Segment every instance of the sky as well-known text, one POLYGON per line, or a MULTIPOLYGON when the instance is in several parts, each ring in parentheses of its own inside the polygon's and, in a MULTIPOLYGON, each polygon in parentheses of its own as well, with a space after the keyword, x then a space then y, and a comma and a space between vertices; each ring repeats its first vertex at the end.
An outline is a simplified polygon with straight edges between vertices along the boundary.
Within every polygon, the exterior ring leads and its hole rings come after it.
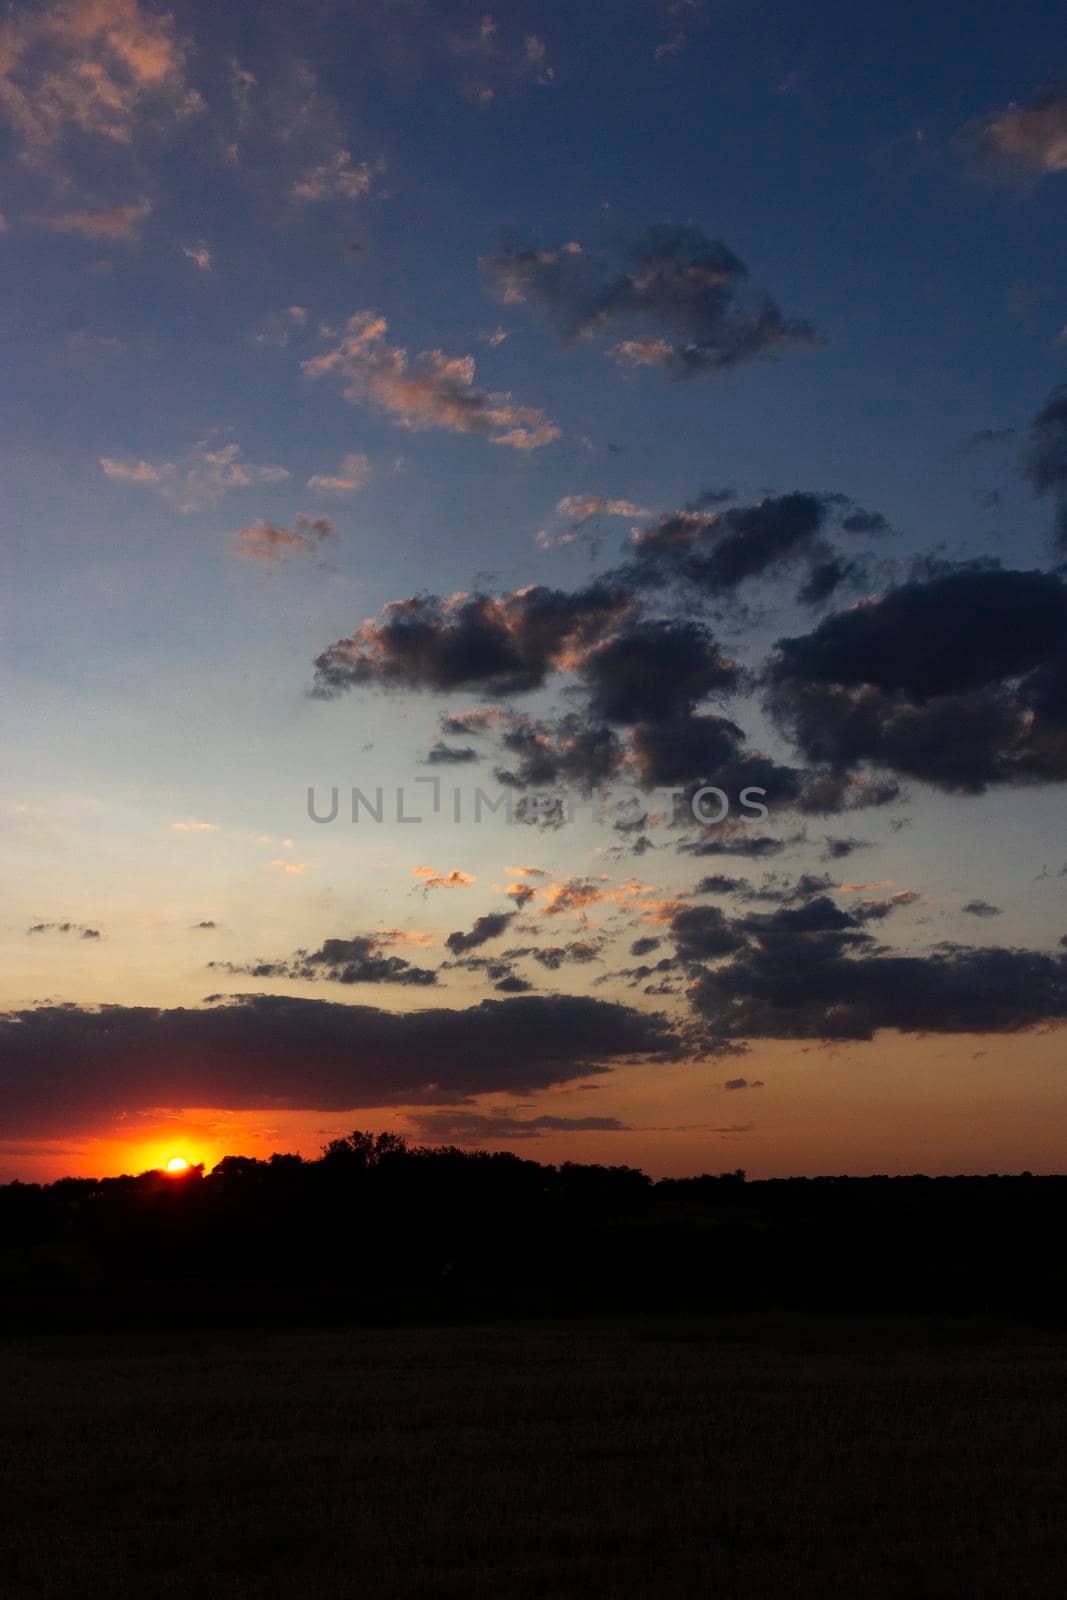
POLYGON ((559 1160, 639 1164, 655 1174, 1063 1170, 1062 1024, 1067 1017, 1067 372, 1067 95, 1058 7, 974 5, 966 17, 911 4, 795 7, 716 0, 622 0, 618 6, 472 6, 419 0, 154 8, 131 0, 9 7, 0 23, 0 321, 9 374, 2 429, 3 910, 0 914, 0 1181, 141 1170, 166 1160, 319 1148, 354 1127, 559 1160))

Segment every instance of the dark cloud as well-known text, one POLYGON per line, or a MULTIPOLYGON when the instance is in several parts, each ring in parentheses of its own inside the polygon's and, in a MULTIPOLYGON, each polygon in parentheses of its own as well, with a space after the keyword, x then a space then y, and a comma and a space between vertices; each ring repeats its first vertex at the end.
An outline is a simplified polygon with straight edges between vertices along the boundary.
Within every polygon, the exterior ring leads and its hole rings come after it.
POLYGON ((211 962, 208 968, 262 979, 285 978, 307 981, 323 979, 348 985, 360 983, 385 983, 409 986, 429 986, 436 982, 435 971, 414 966, 401 957, 384 953, 389 941, 374 935, 327 939, 316 951, 298 950, 290 957, 276 961, 257 961, 249 963, 211 962))
POLYGON ((736 666, 704 625, 693 620, 656 620, 634 624, 594 647, 584 659, 580 676, 590 695, 590 715, 604 722, 623 725, 672 716, 707 699, 712 694, 737 689, 740 675, 736 666))
POLYGON ((442 733, 448 736, 481 736, 493 730, 498 724, 501 718, 501 713, 497 708, 488 707, 457 714, 448 714, 441 718, 442 733))
POLYGON ((696 839, 682 839, 677 846, 678 852, 701 857, 730 856, 753 860, 766 860, 806 842, 807 836, 802 832, 782 837, 753 833, 750 824, 725 822, 719 827, 704 830, 696 839))
POLYGON ((856 507, 841 518, 841 527, 845 532, 861 534, 885 534, 891 531, 890 525, 883 513, 865 510, 861 507, 856 507))
POLYGON ((622 366, 657 366, 674 379, 726 372, 746 363, 816 343, 814 331, 808 323, 786 318, 769 295, 749 292, 745 264, 722 242, 709 239, 694 228, 667 226, 650 227, 640 234, 618 267, 574 244, 558 250, 508 248, 482 262, 489 281, 505 303, 530 302, 546 312, 564 338, 571 340, 600 336, 614 340, 608 352, 622 366))
POLYGON ((496 780, 507 787, 544 789, 556 785, 572 786, 588 793, 616 774, 625 752, 617 734, 608 726, 588 721, 576 713, 570 713, 549 723, 518 716, 512 717, 500 741, 502 752, 513 759, 512 765, 493 769, 496 780))
POLYGON ((493 939, 500 937, 507 929, 518 913, 514 911, 489 913, 477 918, 469 932, 457 931, 450 933, 446 941, 446 946, 453 954, 458 955, 477 948, 493 939))
POLYGON ((630 947, 630 953, 636 957, 645 956, 660 947, 661 941, 658 937, 644 936, 633 941, 630 947))
POLYGON ((512 958, 530 957, 548 970, 557 971, 566 963, 587 964, 598 960, 603 948, 602 940, 574 940, 563 946, 536 946, 508 952, 512 958))
POLYGON ((65 935, 75 935, 83 940, 97 940, 101 938, 100 930, 67 920, 61 922, 42 922, 31 925, 27 930, 28 935, 55 933, 65 935))
POLYGON ((1060 385, 1052 391, 1031 425, 1023 463, 1024 473, 1037 495, 1049 495, 1055 504, 1054 536, 1057 552, 1067 552, 1067 385, 1060 385))
POLYGON ((811 634, 779 641, 767 673, 767 709, 810 762, 843 774, 864 764, 921 779, 948 790, 980 792, 990 784, 1061 781, 1067 777, 1067 587, 1054 572, 1005 570, 992 563, 975 563, 900 585, 878 601, 827 617, 811 634))
POLYGON ((738 1091, 746 1089, 756 1089, 765 1086, 765 1082, 761 1080, 749 1080, 743 1077, 738 1077, 724 1082, 722 1086, 725 1091, 738 1091))
POLYGON ((922 898, 916 891, 900 891, 887 898, 874 900, 861 900, 852 905, 851 911, 854 921, 860 925, 870 922, 883 920, 894 911, 918 902, 922 898))
POLYGON ((450 747, 441 740, 431 747, 426 757, 426 763, 432 765, 459 765, 477 762, 481 759, 479 752, 472 747, 450 747))
POLYGON ((1062 959, 1024 950, 951 948, 915 955, 874 954, 864 947, 863 938, 834 928, 828 912, 819 926, 757 931, 734 960, 706 969, 690 993, 694 1005, 716 1034, 728 1038, 784 1038, 869 1039, 882 1028, 911 1033, 1011 1033, 1067 1017, 1067 967, 1062 959))
POLYGON ((687 504, 686 509, 690 511, 701 511, 726 504, 737 498, 736 492, 732 487, 724 486, 705 489, 687 504))
POLYGON ((193 930, 215 930, 218 926, 216 922, 210 919, 206 919, 192 925, 193 930))
POLYGON ((541 687, 547 676, 570 662, 576 652, 587 650, 633 609, 633 597, 618 586, 602 582, 572 593, 538 586, 495 597, 479 593, 442 598, 427 594, 387 604, 380 620, 368 620, 350 637, 337 641, 316 658, 314 694, 329 698, 353 688, 369 686, 446 691, 477 684, 493 695, 516 693, 541 687))
POLYGON ((708 510, 693 506, 658 519, 633 535, 624 576, 638 586, 680 584, 707 596, 729 596, 746 581, 783 571, 798 562, 808 567, 808 578, 800 596, 807 604, 825 600, 845 581, 859 581, 865 570, 862 562, 839 555, 824 535, 834 518, 846 532, 880 534, 890 530, 885 516, 855 507, 846 496, 800 490, 723 510, 708 510))
POLYGON ((858 585, 865 575, 865 568, 858 562, 834 554, 812 563, 806 580, 798 592, 798 601, 805 606, 815 607, 825 604, 846 584, 858 585))
POLYGON ((682 713, 670 719, 638 722, 631 730, 631 749, 640 784, 649 788, 700 783, 719 787, 735 805, 742 789, 749 787, 763 788, 779 806, 795 804, 800 794, 800 775, 795 770, 745 748, 745 733, 734 721, 712 713, 682 713))
POLYGON ((743 934, 717 906, 685 907, 674 914, 670 927, 679 957, 684 961, 703 961, 733 954, 743 944, 743 934))
POLYGON ((1003 429, 982 429, 971 433, 963 440, 958 453, 965 456, 1000 451, 1015 441, 1017 432, 1011 428, 1003 429))
POLYGON ((750 887, 749 881, 744 878, 720 874, 716 874, 703 877, 696 885, 693 891, 695 895, 705 894, 728 895, 736 893, 746 894, 750 887))
POLYGON ((978 918, 988 919, 1002 914, 1002 909, 982 899, 972 899, 962 907, 963 912, 978 918))
POLYGON ((790 905, 821 895, 837 887, 828 875, 804 873, 795 880, 772 874, 760 885, 754 885, 748 878, 717 874, 702 878, 692 891, 694 895, 710 894, 735 896, 745 903, 767 903, 781 905, 790 905))
POLYGON ((822 859, 829 861, 845 859, 857 851, 871 847, 870 841, 847 836, 838 836, 826 835, 825 840, 825 847, 822 859))
POLYGON ((530 996, 482 1002, 464 1010, 434 1008, 405 1013, 276 995, 244 995, 202 1009, 59 1005, 26 1010, 0 1016, 0 1121, 14 1137, 47 1137, 61 1130, 99 1127, 118 1117, 159 1108, 284 1109, 344 1110, 382 1105, 446 1103, 489 1092, 525 1094, 608 1070, 610 1063, 628 1058, 677 1054, 677 1040, 664 1016, 589 997, 530 996))
POLYGON ((480 1144, 489 1141, 509 1141, 544 1137, 546 1133, 597 1132, 628 1131, 628 1125, 612 1117, 565 1117, 546 1115, 525 1118, 470 1112, 455 1112, 443 1110, 423 1113, 414 1117, 419 1136, 425 1139, 456 1145, 480 1144))

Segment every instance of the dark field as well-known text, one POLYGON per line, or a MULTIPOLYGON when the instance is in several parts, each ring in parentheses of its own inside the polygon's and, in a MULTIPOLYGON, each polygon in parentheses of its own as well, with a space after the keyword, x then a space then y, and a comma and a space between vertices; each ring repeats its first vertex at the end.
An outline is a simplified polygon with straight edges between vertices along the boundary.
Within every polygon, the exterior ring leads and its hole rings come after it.
POLYGON ((300 1332, 190 1332, 10 1339, 2 1344, 0 1508, 4 1600, 115 1595, 627 1596, 1058 1597, 1067 1591, 1067 1345, 1058 1333, 967 1321, 737 1316, 300 1332))

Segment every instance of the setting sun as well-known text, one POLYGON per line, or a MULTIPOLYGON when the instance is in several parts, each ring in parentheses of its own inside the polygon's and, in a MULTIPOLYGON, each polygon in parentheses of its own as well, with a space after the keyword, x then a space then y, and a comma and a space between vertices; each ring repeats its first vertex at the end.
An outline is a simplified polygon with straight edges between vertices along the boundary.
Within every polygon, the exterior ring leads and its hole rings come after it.
POLYGON ((188 1170, 189 1164, 185 1157, 177 1155, 170 1158, 166 1163, 165 1169, 168 1173, 175 1174, 183 1173, 188 1170))

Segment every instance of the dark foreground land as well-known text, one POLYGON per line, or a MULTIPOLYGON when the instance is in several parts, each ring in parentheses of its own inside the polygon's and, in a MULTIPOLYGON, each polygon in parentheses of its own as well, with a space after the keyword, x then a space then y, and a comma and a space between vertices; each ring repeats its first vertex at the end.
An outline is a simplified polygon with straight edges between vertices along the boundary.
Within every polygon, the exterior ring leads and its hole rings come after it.
POLYGON ((298 1330, 163 1331, 8 1337, 0 1345, 0 1590, 7 1600, 112 1596, 573 1596, 878 1597, 1052 1600, 1067 1591, 1067 1342, 1060 1330, 977 1319, 754 1314, 298 1330))

